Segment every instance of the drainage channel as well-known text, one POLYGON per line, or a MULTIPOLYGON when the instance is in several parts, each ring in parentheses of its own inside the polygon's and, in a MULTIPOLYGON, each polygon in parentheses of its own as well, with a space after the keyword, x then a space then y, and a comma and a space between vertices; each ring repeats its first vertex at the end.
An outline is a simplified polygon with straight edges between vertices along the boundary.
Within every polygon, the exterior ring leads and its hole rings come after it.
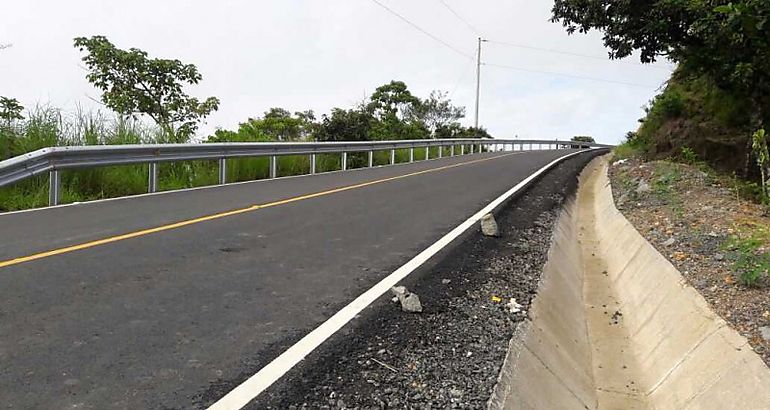
POLYGON ((749 347, 747 341, 713 312, 699 293, 685 283, 679 272, 642 237, 614 206, 607 174, 606 158, 597 158, 582 172, 577 197, 566 204, 557 223, 548 257, 528 320, 521 324, 512 340, 490 408, 519 409, 541 408, 630 409, 770 409, 770 370, 749 347))

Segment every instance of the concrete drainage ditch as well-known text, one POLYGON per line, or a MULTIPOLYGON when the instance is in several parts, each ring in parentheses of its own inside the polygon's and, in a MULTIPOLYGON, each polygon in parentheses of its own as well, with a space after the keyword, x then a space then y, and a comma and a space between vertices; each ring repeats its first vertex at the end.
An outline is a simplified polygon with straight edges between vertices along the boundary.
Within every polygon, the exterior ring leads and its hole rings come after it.
POLYGON ((684 282, 679 272, 642 237, 614 206, 607 174, 606 159, 597 158, 582 172, 577 198, 567 203, 555 228, 549 256, 529 318, 517 328, 490 405, 494 409, 770 409, 770 370, 751 350, 746 340, 730 327, 709 308, 702 296, 684 282))

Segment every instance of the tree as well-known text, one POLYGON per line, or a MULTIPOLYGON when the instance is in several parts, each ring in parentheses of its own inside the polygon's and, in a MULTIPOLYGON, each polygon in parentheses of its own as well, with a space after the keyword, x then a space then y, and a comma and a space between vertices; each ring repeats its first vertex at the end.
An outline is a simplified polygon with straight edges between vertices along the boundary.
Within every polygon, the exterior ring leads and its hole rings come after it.
MULTIPOLYGON (((555 0, 552 21, 561 21, 569 34, 578 31, 584 33, 594 29, 602 31, 605 46, 610 48, 610 58, 622 58, 628 56, 635 50, 641 51, 641 62, 652 62, 659 56, 666 56, 679 64, 679 73, 685 76, 704 76, 722 89, 748 101, 751 108, 749 125, 753 131, 760 129, 767 120, 767 108, 770 104, 770 72, 766 67, 770 52, 770 36, 766 33, 770 25, 770 0, 702 1, 663 0, 653 2, 598 0, 555 0)), ((751 149, 747 149, 746 165, 748 164, 751 149)), ((747 148, 751 147, 751 138, 747 138, 747 148)))
POLYGON ((376 140, 399 139, 420 139, 427 138, 429 133, 425 126, 416 119, 415 114, 421 103, 420 99, 411 94, 406 85, 400 81, 393 81, 389 83, 378 87, 372 95, 366 109, 373 119, 369 134, 369 139, 376 140))
POLYGON ((17 130, 13 126, 15 121, 24 119, 22 112, 24 108, 15 98, 0 97, 0 118, 3 122, 0 126, 0 160, 10 158, 13 154, 15 144, 17 140, 17 130))
POLYGON ((467 130, 459 122, 453 122, 449 124, 437 127, 434 134, 434 138, 440 139, 459 138, 465 138, 467 130))
POLYGON ((658 56, 665 56, 680 64, 682 71, 689 74, 706 75, 722 87, 741 92, 755 100, 755 109, 761 109, 758 98, 767 97, 770 85, 770 74, 765 67, 770 51, 770 38, 765 29, 770 27, 770 0, 700 1, 662 0, 656 2, 596 0, 555 0, 552 21, 560 21, 571 35, 576 31, 583 33, 596 28, 604 33, 604 45, 609 48, 611 58, 625 58, 638 49, 641 53, 641 61, 646 63, 655 61, 658 56))
POLYGON ((390 118, 396 118, 400 120, 405 120, 411 115, 420 103, 420 99, 412 95, 404 82, 394 80, 377 88, 370 98, 370 102, 367 106, 368 111, 378 120, 384 120, 390 118))
POLYGON ((436 138, 438 129, 444 129, 444 133, 448 127, 453 124, 460 125, 456 122, 465 116, 465 108, 453 106, 447 97, 449 93, 435 90, 430 93, 428 98, 421 101, 414 109, 412 114, 416 120, 421 122, 429 132, 432 137, 436 138))
POLYGON ((595 143, 595 139, 591 136, 573 136, 571 139, 571 141, 581 142, 594 143, 595 143))
POLYGON ((14 121, 24 119, 22 112, 24 108, 15 98, 11 98, 5 97, 0 96, 0 119, 4 120, 6 128, 10 128, 14 121))
POLYGON ((293 141, 310 140, 318 125, 315 121, 315 116, 312 110, 297 112, 293 115, 288 111, 282 108, 272 108, 261 118, 249 118, 246 122, 239 124, 238 131, 217 130, 214 135, 209 137, 208 142, 226 142, 293 141))
POLYGON ((183 86, 197 84, 203 79, 195 65, 182 63, 178 60, 149 58, 147 52, 134 48, 124 50, 117 48, 104 36, 94 36, 90 38, 80 37, 74 39, 74 47, 87 53, 82 59, 89 71, 86 79, 102 91, 102 102, 109 108, 124 116, 136 117, 142 114, 149 116, 165 133, 170 142, 187 142, 198 128, 198 123, 219 107, 219 100, 215 97, 210 97, 201 102, 197 98, 189 96, 183 90, 183 86))
POLYGON ((309 139, 313 131, 315 124, 315 116, 312 110, 301 112, 296 112, 293 117, 289 111, 282 108, 272 108, 266 112, 261 120, 250 120, 255 127, 260 127, 263 132, 278 141, 296 141, 309 139))
POLYGON ((481 126, 477 128, 473 127, 469 127, 466 129, 465 134, 460 138, 492 138, 492 137, 485 128, 481 126))
POLYGON ((373 119, 368 111, 360 108, 347 110, 338 108, 333 108, 330 115, 324 114, 316 132, 315 137, 317 141, 364 141, 368 139, 373 119))

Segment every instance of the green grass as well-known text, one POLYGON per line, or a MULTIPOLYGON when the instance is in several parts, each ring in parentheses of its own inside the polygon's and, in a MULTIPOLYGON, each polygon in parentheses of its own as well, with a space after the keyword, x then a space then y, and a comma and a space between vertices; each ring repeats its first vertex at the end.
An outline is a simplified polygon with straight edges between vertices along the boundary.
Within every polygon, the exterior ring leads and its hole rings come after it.
POLYGON ((613 148, 612 153, 612 161, 615 161, 637 157, 639 156, 640 152, 638 148, 633 146, 630 143, 626 142, 613 148))
POLYGON ((651 182, 652 191, 657 198, 667 203, 672 203, 677 201, 676 190, 674 186, 681 178, 681 172, 674 163, 661 161, 651 182))
POLYGON ((769 274, 770 270, 770 253, 767 249, 767 244, 770 244, 770 228, 763 226, 752 226, 748 230, 732 236, 722 247, 729 251, 733 262, 733 268, 739 275, 739 280, 743 285, 752 287, 758 285, 761 279, 769 274))

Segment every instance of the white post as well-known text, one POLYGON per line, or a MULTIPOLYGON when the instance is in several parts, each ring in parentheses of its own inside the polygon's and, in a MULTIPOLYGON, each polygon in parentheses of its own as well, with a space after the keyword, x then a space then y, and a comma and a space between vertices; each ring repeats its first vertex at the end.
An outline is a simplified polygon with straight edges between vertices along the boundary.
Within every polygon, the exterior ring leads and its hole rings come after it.
POLYGON ((59 204, 60 196, 60 186, 61 184, 59 170, 50 170, 49 173, 49 206, 54 206, 59 204))
POLYGON ((310 174, 315 174, 316 172, 316 154, 311 154, 310 157, 310 174))
POLYGON ((226 158, 220 158, 218 162, 219 162, 219 184, 223 186, 226 182, 227 167, 226 166, 226 158))
MULTIPOLYGON (((157 176, 157 163, 149 163, 148 172, 149 173, 148 178, 148 192, 153 193, 157 192, 158 179, 157 176)), ((220 171, 220 180, 221 178, 221 169, 220 171)))

